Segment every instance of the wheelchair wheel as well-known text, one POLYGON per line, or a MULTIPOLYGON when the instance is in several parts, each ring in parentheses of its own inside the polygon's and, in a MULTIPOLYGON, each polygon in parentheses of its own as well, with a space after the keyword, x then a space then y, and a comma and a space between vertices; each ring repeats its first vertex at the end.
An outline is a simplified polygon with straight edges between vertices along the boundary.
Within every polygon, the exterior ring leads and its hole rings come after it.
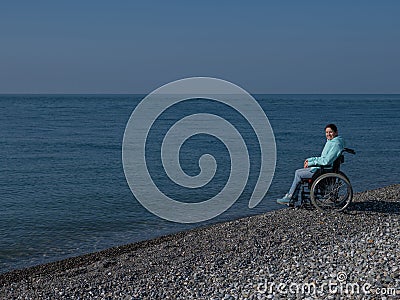
POLYGON ((349 180, 345 174, 341 173, 327 173, 318 177, 313 183, 311 187, 310 194, 311 202, 318 210, 325 211, 341 211, 345 209, 352 201, 353 193, 352 187, 349 180))

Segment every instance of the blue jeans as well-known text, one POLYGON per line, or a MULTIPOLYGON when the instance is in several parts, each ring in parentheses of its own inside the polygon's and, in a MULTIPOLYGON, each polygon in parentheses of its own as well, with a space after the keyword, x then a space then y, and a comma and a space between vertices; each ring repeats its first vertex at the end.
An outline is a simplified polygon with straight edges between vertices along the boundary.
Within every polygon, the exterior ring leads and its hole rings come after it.
POLYGON ((288 193, 288 196, 292 198, 295 194, 297 191, 298 186, 301 181, 302 178, 307 179, 312 178, 312 177, 315 173, 315 169, 313 173, 311 170, 315 168, 303 168, 301 169, 297 169, 295 172, 295 176, 291 187, 288 193))

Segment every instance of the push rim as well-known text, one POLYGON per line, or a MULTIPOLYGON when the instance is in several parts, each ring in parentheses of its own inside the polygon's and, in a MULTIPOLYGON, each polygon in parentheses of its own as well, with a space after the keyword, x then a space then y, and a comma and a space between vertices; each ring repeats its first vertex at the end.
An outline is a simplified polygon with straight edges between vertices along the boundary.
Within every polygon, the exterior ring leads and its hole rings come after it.
POLYGON ((350 203, 352 199, 353 194, 352 187, 347 177, 341 174, 333 173, 327 173, 318 177, 314 182, 311 187, 310 196, 312 204, 318 209, 322 211, 341 211, 345 209, 350 203))

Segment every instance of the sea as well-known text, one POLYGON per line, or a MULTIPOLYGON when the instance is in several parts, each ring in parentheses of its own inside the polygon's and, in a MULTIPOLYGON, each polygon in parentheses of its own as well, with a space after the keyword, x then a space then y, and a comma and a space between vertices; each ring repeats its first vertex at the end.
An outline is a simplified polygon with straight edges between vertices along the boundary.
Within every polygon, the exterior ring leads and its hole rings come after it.
MULTIPOLYGON (((248 203, 260 172, 259 148, 250 145, 249 155, 255 151, 255 158, 248 175, 248 182, 237 201, 223 213, 212 219, 192 224, 169 221, 152 214, 135 197, 126 181, 122 157, 122 146, 126 125, 132 113, 145 95, 69 95, 0 95, 0 273, 63 259, 194 228, 263 213, 282 208, 274 201, 286 193, 291 184, 295 170, 302 167, 305 158, 319 155, 325 143, 324 126, 329 123, 335 123, 348 148, 355 149, 356 154, 346 156, 342 169, 350 179, 354 191, 358 192, 399 183, 400 158, 400 95, 391 94, 355 95, 269 95, 259 94, 253 95, 267 117, 273 131, 276 145, 276 165, 271 185, 263 200, 255 208, 249 208, 248 203)), ((182 145, 181 161, 183 170, 192 177, 199 173, 199 157, 206 153, 212 155, 217 162, 216 178, 200 189, 182 188, 158 177, 166 177, 159 155, 159 145, 168 129, 160 129, 164 126, 170 127, 187 113, 206 112, 219 115, 230 122, 246 122, 230 108, 206 99, 194 99, 160 115, 150 136, 155 140, 146 142, 146 150, 154 150, 148 162, 151 173, 164 193, 194 202, 206 200, 222 189, 231 169, 229 154, 221 140, 206 134, 194 136, 182 145)), ((249 134, 245 140, 248 144, 258 144, 252 126, 235 124, 242 135, 249 134)))

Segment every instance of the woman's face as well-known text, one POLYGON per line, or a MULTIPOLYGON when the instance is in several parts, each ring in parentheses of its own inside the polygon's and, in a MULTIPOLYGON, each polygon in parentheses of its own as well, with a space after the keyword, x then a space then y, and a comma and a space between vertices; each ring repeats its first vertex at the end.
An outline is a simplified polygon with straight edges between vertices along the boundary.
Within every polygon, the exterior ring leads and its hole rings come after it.
POLYGON ((335 132, 329 127, 328 126, 325 130, 326 137, 328 140, 332 140, 333 138, 337 136, 337 132, 335 132))

